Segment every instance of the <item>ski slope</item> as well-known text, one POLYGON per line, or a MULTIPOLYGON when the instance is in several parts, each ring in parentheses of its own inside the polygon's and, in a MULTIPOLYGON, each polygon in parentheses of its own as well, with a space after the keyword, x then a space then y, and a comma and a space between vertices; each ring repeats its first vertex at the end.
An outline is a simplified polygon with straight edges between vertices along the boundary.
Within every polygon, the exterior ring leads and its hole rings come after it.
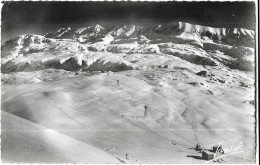
MULTIPOLYGON (((2 110, 56 132, 62 135, 93 146, 128 163, 200 163, 204 161, 187 157, 187 155, 199 156, 200 154, 194 151, 195 144, 199 143, 206 148, 210 148, 214 144, 221 142, 227 146, 231 146, 242 141, 247 154, 238 155, 239 161, 248 162, 253 157, 254 135, 254 106, 248 102, 253 98, 253 88, 240 88, 239 83, 231 85, 213 82, 207 82, 208 78, 203 78, 188 70, 176 67, 170 71, 166 69, 142 71, 128 71, 117 73, 103 73, 97 72, 90 75, 83 73, 76 75, 72 72, 47 70, 23 73, 22 77, 19 73, 12 75, 17 78, 15 84, 4 84, 2 92, 2 110), (26 81, 24 73, 38 78, 37 82, 26 81), (148 106, 148 117, 144 118, 144 106, 148 106), (194 123, 198 129, 194 133, 194 123), (125 159, 125 154, 128 154, 128 160, 125 159), (116 84, 119 79, 119 86, 116 84)), ((220 76, 218 69, 211 69, 216 76, 220 76)), ((227 157, 227 162, 234 162, 238 159, 227 157)), ((237 77, 242 77, 247 75, 231 72, 237 77)), ((8 160, 8 154, 3 153, 3 160, 8 160)), ((85 163, 91 161, 78 159, 85 163)), ((3 144, 8 139, 3 138, 3 144)), ((105 159, 100 162, 107 163, 105 159)), ((24 134, 19 136, 31 136, 24 134)), ((19 159, 28 162, 26 159, 19 159)), ((53 136, 53 141, 57 138, 53 136)), ((61 159, 57 161, 65 161, 61 159)))

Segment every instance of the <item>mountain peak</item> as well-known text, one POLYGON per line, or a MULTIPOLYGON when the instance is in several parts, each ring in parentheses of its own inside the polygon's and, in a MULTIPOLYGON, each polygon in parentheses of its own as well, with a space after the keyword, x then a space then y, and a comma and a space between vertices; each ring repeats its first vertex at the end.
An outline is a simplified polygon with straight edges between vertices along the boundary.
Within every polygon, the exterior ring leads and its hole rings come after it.
POLYGON ((96 33, 101 32, 99 31, 106 29, 104 28, 98 24, 94 26, 94 30, 96 33))

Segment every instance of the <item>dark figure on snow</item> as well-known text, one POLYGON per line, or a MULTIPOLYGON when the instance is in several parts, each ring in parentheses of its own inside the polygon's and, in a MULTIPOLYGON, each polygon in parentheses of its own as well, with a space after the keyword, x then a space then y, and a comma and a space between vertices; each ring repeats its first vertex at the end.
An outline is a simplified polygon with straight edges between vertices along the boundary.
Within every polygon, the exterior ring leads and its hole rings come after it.
POLYGON ((144 118, 148 117, 147 106, 144 106, 145 109, 144 114, 144 118))
POLYGON ((195 150, 197 151, 201 151, 202 149, 200 145, 201 144, 197 144, 195 150))

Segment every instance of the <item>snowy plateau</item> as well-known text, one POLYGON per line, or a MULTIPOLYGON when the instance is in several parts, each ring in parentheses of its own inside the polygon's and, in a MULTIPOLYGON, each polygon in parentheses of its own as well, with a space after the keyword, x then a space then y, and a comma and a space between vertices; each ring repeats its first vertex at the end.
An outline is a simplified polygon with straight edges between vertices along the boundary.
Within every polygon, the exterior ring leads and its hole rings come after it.
POLYGON ((219 161, 223 163, 255 163, 255 157, 255 84, 255 31, 239 28, 210 27, 180 22, 151 26, 117 25, 104 27, 98 25, 81 28, 62 28, 44 35, 26 34, 15 37, 5 42, 1 48, 1 121, 2 125, 1 138, 2 162, 49 163, 206 163, 201 154, 195 148, 198 143, 204 150, 211 150, 212 146, 220 144, 227 149, 241 144, 241 152, 224 156, 219 161))

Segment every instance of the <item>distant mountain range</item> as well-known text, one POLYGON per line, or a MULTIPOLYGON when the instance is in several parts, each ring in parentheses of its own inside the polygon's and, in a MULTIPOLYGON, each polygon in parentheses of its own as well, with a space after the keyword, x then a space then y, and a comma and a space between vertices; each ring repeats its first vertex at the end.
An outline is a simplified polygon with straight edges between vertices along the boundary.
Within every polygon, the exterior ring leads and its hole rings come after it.
POLYGON ((48 68, 53 68, 77 71, 75 70, 94 70, 117 71, 135 68, 135 65, 126 59, 113 55, 118 53, 129 54, 162 54, 175 56, 194 64, 203 65, 222 65, 234 69, 250 71, 254 69, 254 61, 255 33, 254 31, 241 28, 215 28, 181 22, 151 26, 117 25, 106 27, 98 25, 82 28, 61 28, 54 32, 47 33, 44 36, 31 34, 20 35, 5 42, 2 46, 2 64, 1 69, 2 73, 37 70, 48 68))
POLYGON ((73 39, 81 43, 85 43, 102 41, 112 43, 118 40, 136 39, 137 42, 142 39, 147 41, 148 43, 153 41, 156 42, 164 42, 164 40, 169 40, 169 38, 175 37, 183 33, 188 33, 192 34, 201 38, 207 38, 212 40, 215 42, 226 44, 234 46, 241 46, 254 47, 254 31, 241 28, 215 28, 204 26, 191 24, 182 22, 179 22, 175 24, 168 24, 153 26, 144 26, 126 25, 118 26, 116 25, 108 27, 103 27, 97 24, 97 25, 84 28, 77 28, 73 29, 68 27, 69 28, 62 28, 55 32, 48 33, 44 36, 48 38, 63 39, 73 39))

